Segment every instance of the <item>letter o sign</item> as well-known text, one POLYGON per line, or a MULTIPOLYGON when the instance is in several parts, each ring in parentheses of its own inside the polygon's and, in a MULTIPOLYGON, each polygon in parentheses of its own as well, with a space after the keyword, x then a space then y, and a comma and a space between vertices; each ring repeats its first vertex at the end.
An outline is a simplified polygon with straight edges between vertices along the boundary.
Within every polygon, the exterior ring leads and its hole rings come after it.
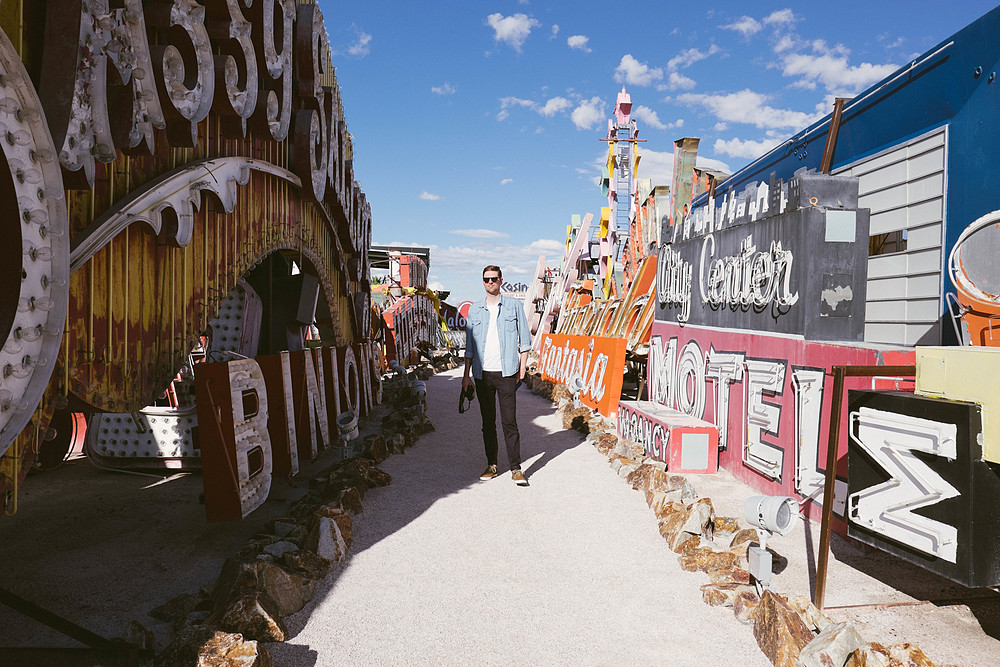
POLYGON ((676 402, 679 409, 686 414, 701 419, 704 414, 706 397, 705 392, 705 368, 703 355, 696 341, 690 341, 682 350, 677 366, 676 385, 676 402))

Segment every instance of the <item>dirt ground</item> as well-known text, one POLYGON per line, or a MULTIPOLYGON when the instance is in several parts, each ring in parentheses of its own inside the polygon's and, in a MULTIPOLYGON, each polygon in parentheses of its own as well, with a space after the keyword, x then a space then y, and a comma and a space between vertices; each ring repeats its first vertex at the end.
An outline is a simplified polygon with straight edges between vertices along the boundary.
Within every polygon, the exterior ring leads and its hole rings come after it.
MULTIPOLYGON (((169 626, 148 616, 148 611, 179 594, 193 592, 214 582, 225 559, 270 519, 284 515, 289 504, 306 493, 310 477, 334 461, 334 452, 328 451, 306 466, 294 482, 276 478, 266 504, 241 522, 208 524, 200 498, 203 478, 197 473, 161 477, 144 477, 97 469, 84 458, 73 459, 52 471, 32 473, 21 489, 17 514, 0 519, 0 586, 100 635, 124 638, 133 619, 155 633, 159 649, 170 639, 169 626)), ((909 641, 921 647, 936 664, 995 665, 1000 646, 1000 595, 989 589, 969 590, 861 544, 834 536, 827 590, 827 613, 836 620, 852 620, 865 640, 890 644, 909 641)), ((790 596, 811 594, 819 542, 818 526, 801 521, 789 536, 772 538, 767 544, 776 555, 775 589, 790 596)), ((73 640, 0 605, 0 646, 80 646, 73 640)), ((753 492, 724 471, 712 476, 688 476, 699 495, 711 497, 718 514, 741 517, 743 500, 753 492)), ((555 409, 546 403, 541 412, 555 409)))
MULTIPOLYGON (((147 612, 177 595, 197 592, 201 586, 214 584, 225 558, 234 554, 245 539, 259 531, 268 520, 284 515, 289 504, 307 492, 311 471, 318 471, 334 462, 334 452, 328 450, 304 466, 295 481, 275 478, 266 503, 241 522, 208 523, 200 499, 203 489, 201 473, 186 473, 165 477, 151 477, 100 470, 84 458, 76 458, 51 471, 31 473, 21 488, 18 513, 0 520, 0 587, 106 638, 124 638, 133 619, 156 634, 158 648, 162 648, 170 638, 170 625, 147 616, 147 612)), ((0 646, 81 647, 77 642, 0 604, 0 646)))

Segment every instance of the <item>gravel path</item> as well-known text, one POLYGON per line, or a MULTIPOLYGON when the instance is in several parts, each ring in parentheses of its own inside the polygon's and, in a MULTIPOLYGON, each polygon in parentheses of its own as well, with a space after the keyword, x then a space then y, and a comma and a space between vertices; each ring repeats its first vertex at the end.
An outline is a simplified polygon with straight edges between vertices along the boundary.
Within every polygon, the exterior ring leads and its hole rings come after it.
POLYGON ((501 441, 500 468, 506 473, 486 483, 476 479, 485 466, 478 411, 457 413, 461 370, 437 375, 428 381, 429 415, 438 430, 422 437, 405 455, 393 457, 380 466, 394 477, 391 486, 370 491, 354 524, 354 543, 349 557, 303 611, 287 619, 293 637, 285 644, 269 644, 277 666, 298 667, 352 664, 563 664, 770 665, 754 641, 751 628, 738 623, 730 609, 709 607, 702 602, 699 587, 708 577, 682 571, 657 530, 656 520, 642 498, 612 472, 604 457, 573 431, 564 431, 551 403, 522 390, 518 394, 522 452, 531 487, 521 489, 511 482, 501 441))

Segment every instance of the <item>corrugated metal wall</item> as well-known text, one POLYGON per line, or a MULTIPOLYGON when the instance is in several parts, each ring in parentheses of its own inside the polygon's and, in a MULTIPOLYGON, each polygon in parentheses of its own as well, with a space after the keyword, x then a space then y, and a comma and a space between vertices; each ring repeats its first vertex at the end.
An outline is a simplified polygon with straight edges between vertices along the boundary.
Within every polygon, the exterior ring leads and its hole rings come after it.
POLYGON ((868 262, 867 305, 865 323, 865 340, 869 342, 907 345, 940 343, 941 335, 943 248, 947 152, 947 128, 943 127, 930 133, 900 144, 836 172, 859 177, 859 206, 871 209, 870 232, 872 236, 905 230, 906 250, 871 256, 868 262))

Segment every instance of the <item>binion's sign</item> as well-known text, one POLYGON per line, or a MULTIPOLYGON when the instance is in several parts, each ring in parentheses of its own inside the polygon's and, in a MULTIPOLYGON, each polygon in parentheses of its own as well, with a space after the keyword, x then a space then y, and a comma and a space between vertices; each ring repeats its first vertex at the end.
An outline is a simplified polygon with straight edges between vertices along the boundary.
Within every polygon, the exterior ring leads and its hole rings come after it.
POLYGON ((222 363, 197 364, 195 378, 200 444, 202 456, 206 513, 209 521, 238 520, 248 515, 266 500, 274 476, 290 477, 299 473, 299 460, 310 460, 339 439, 338 418, 349 412, 357 419, 364 417, 381 401, 381 377, 371 342, 364 342, 353 346, 314 348, 222 363))

